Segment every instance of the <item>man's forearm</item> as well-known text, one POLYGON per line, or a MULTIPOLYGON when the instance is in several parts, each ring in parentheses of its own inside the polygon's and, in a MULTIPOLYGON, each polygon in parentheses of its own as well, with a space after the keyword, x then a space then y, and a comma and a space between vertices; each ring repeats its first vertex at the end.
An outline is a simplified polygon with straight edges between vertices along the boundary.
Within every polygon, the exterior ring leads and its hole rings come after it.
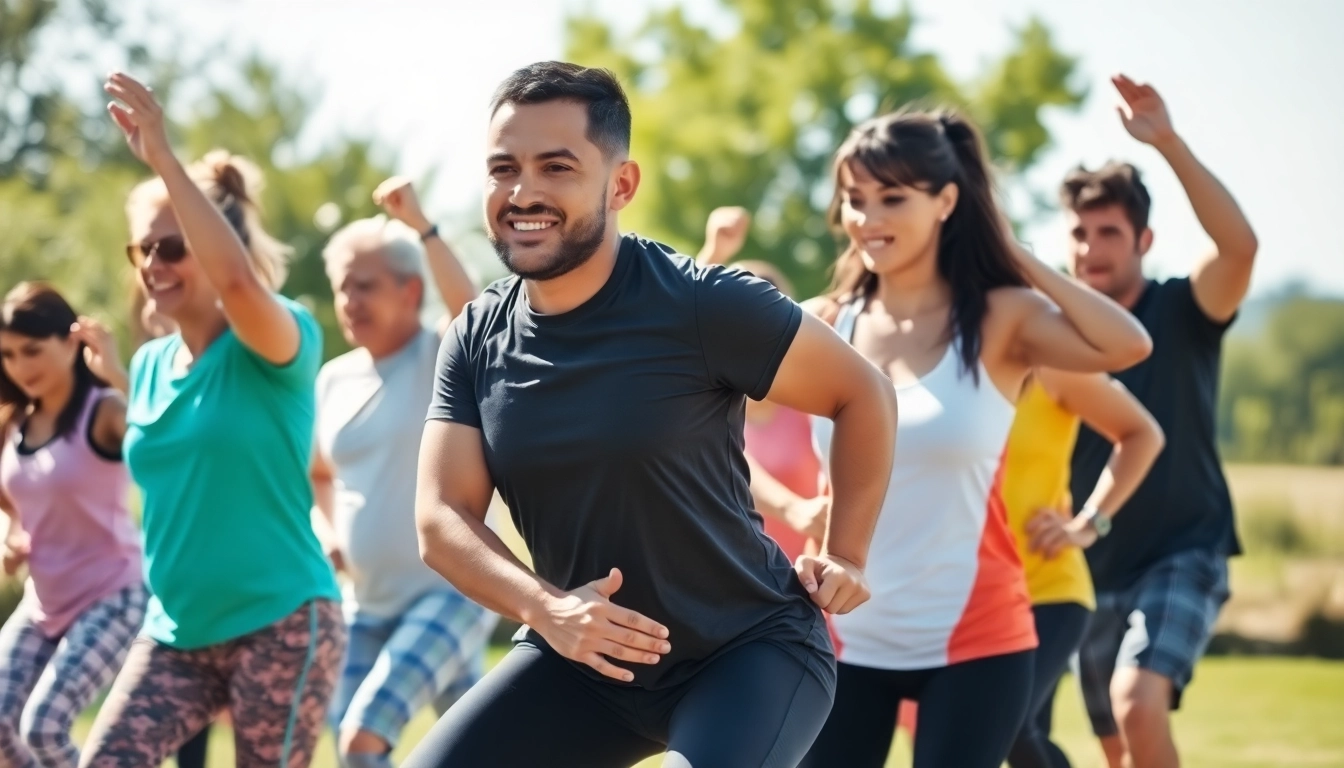
POLYGON ((871 373, 872 380, 863 397, 847 402, 835 416, 830 465, 832 504, 823 553, 838 556, 862 568, 866 565, 868 550, 888 487, 894 455, 897 412, 895 392, 889 381, 874 369, 871 373))
POLYGON ((1155 145, 1178 178, 1202 227, 1216 245, 1220 255, 1232 257, 1244 256, 1248 259, 1252 258, 1256 250, 1256 238, 1249 222, 1231 194, 1206 166, 1201 163, 1181 138, 1173 134, 1169 139, 1155 145))
POLYGON ((563 592, 539 577, 518 559, 501 539, 482 521, 456 512, 441 503, 433 512, 432 522, 420 525, 420 546, 422 559, 429 567, 444 577, 465 596, 492 611, 521 623, 534 624, 548 601, 563 592))

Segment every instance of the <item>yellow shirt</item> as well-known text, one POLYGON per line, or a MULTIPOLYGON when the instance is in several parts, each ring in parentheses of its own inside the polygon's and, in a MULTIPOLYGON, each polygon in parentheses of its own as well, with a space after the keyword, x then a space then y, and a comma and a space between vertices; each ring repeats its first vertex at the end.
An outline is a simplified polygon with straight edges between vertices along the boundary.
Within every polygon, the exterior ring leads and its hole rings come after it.
POLYGON ((1010 528, 1017 540, 1033 604, 1078 603, 1091 609, 1095 607, 1093 587, 1083 550, 1071 546, 1049 561, 1027 549, 1026 525, 1039 510, 1047 508, 1068 509, 1071 503, 1069 492, 1070 460, 1080 420, 1057 404, 1034 378, 1029 382, 1020 399, 1008 440, 1002 490, 1010 528))

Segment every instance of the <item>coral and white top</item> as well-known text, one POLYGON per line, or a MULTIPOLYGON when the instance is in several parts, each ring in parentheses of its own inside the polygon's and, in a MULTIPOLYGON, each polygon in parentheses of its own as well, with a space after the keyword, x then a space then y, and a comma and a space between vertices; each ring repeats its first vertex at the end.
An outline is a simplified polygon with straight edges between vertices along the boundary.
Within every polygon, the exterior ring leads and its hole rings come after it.
MULTIPOLYGON (((1003 456, 1016 408, 993 385, 983 364, 978 362, 978 379, 959 370, 958 342, 952 342, 936 367, 914 383, 896 387, 899 407, 894 468, 870 550, 866 574, 873 594, 869 601, 850 613, 832 617, 838 639, 837 658, 843 663, 881 669, 906 670, 927 669, 1035 648, 1037 639, 1022 565, 1008 523, 1002 496, 1003 456)), ((827 419, 814 419, 813 432, 823 467, 828 466, 834 424, 827 419)), ((863 302, 847 303, 836 320, 836 332, 849 341, 863 302)))

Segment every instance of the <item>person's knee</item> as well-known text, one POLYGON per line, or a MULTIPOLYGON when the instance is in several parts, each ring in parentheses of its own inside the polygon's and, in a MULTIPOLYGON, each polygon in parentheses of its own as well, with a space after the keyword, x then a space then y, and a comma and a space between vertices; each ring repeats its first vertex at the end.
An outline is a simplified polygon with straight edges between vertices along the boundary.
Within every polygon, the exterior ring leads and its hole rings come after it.
POLYGON ((1167 727, 1172 691, 1172 682, 1165 677, 1147 670, 1129 669, 1117 672, 1111 688, 1112 707, 1121 730, 1129 741, 1151 737, 1155 730, 1163 730, 1167 727))
POLYGON ((369 754, 379 755, 390 752, 391 747, 387 740, 375 733, 361 729, 348 729, 340 731, 339 750, 342 755, 369 754))

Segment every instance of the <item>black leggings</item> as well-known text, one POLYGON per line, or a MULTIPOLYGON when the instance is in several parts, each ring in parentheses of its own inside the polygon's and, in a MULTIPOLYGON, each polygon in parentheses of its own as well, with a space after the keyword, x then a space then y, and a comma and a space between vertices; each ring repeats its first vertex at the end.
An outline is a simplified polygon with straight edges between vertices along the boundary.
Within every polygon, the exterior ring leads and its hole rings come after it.
POLYGON ((1026 715, 1035 651, 1026 651, 964 662, 940 668, 912 671, 875 669, 839 663, 836 698, 830 717, 802 765, 808 768, 883 768, 890 751, 901 700, 918 701, 918 719, 914 750, 914 768, 1000 768, 1026 715))
POLYGON ((804 663, 775 645, 754 641, 726 653, 679 687, 654 691, 605 683, 591 678, 551 650, 521 642, 438 721, 401 766, 411 768, 625 768, 666 750, 665 768, 795 767, 821 728, 832 702, 822 681, 804 663))
POLYGON ((1065 753, 1050 740, 1054 694, 1071 656, 1079 648, 1092 612, 1078 603, 1036 605, 1033 609, 1036 629, 1039 640, 1027 719, 1009 753, 1010 768, 1071 768, 1065 753))

